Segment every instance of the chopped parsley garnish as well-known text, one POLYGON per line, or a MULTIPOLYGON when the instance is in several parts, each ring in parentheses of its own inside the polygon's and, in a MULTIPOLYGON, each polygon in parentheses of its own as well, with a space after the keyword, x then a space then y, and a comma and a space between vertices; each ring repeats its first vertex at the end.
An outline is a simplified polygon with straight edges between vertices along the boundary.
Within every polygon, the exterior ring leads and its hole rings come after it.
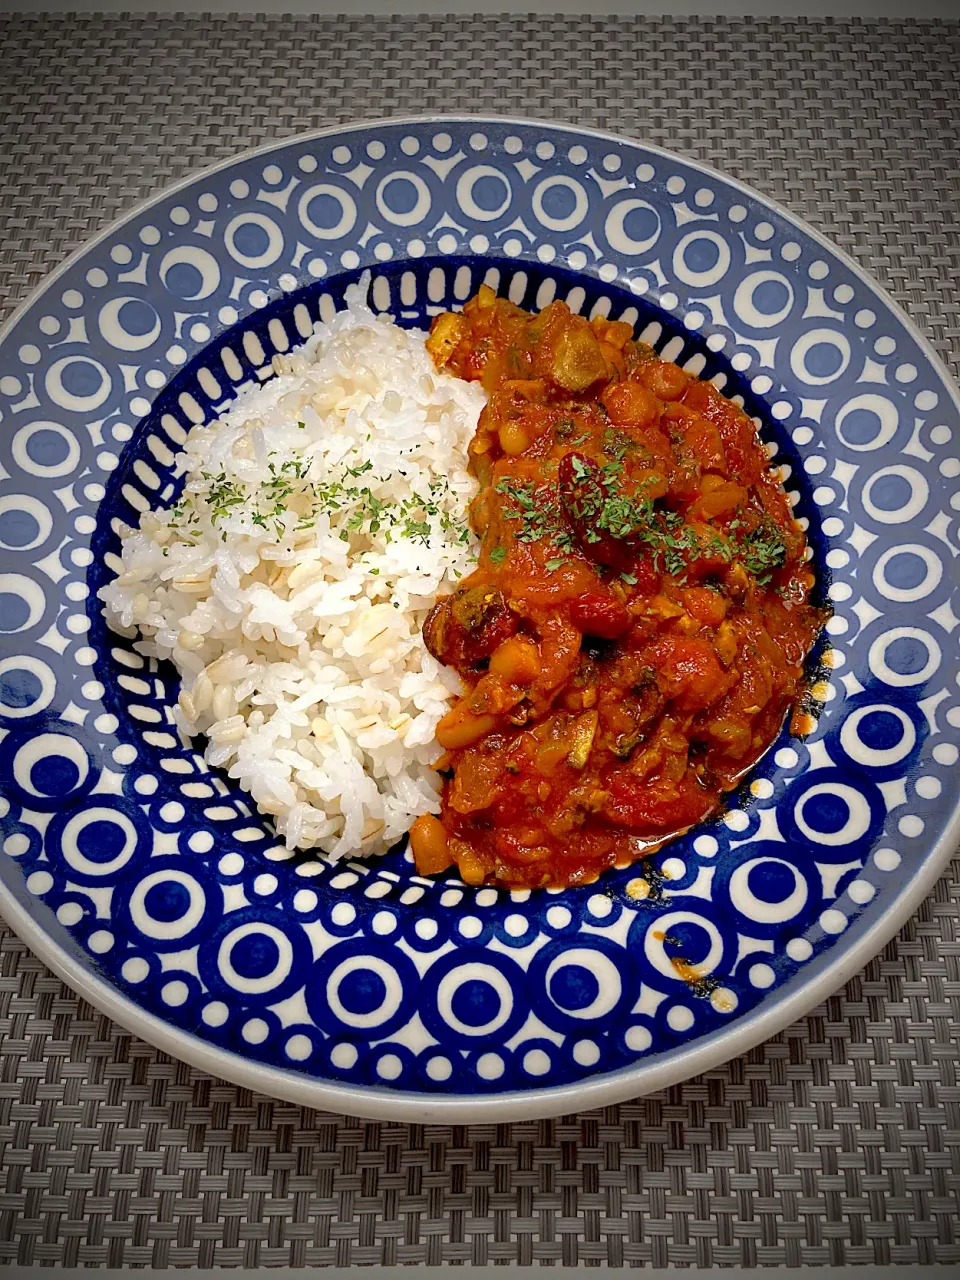
POLYGON ((268 456, 268 478, 254 484, 219 473, 203 472, 170 510, 170 529, 184 539, 199 539, 204 516, 225 542, 228 532, 221 526, 230 516, 239 516, 242 523, 231 530, 242 535, 246 521, 256 529, 273 532, 279 541, 314 528, 319 518, 327 517, 340 541, 349 542, 351 535, 387 533, 390 539, 406 538, 426 544, 437 535, 462 546, 469 543, 471 535, 446 477, 430 483, 425 494, 414 492, 400 500, 379 498, 365 479, 374 470, 371 460, 352 466, 341 463, 334 475, 319 479, 310 479, 311 457, 296 457, 279 460, 272 451, 268 456))
MULTIPOLYGON (((658 571, 682 580, 693 560, 740 561, 762 587, 769 583, 773 570, 785 564, 786 546, 778 527, 766 517, 758 527, 745 532, 743 518, 735 517, 723 532, 713 531, 707 536, 685 522, 682 514, 645 495, 641 484, 631 489, 624 481, 624 464, 616 456, 601 465, 577 454, 568 455, 574 486, 572 499, 569 491, 562 499, 559 484, 550 477, 542 482, 504 476, 494 489, 504 500, 502 514, 517 525, 514 535, 518 542, 531 543, 546 539, 565 556, 575 551, 578 539, 590 558, 589 547, 608 537, 635 546, 638 556, 647 553, 658 571)), ((545 561, 548 573, 561 565, 563 558, 545 561)), ((620 577, 628 585, 636 585, 636 576, 627 572, 620 577)), ((607 436, 619 435, 610 429, 607 436)))
POLYGON ((546 483, 536 486, 532 483, 505 478, 496 485, 496 492, 508 499, 508 504, 504 508, 504 515, 509 519, 519 521, 520 526, 515 535, 518 541, 530 543, 547 538, 560 550, 568 553, 574 549, 573 535, 566 523, 559 502, 556 485, 546 483))
POLYGON ((764 585, 769 581, 774 570, 783 566, 785 562, 787 549, 781 532, 774 522, 767 517, 753 530, 745 534, 740 541, 741 545, 744 567, 757 578, 759 584, 764 585))
POLYGON ((572 438, 574 430, 576 429, 576 423, 570 419, 560 420, 555 429, 555 438, 559 441, 569 442, 575 447, 585 443, 590 437, 589 431, 584 432, 574 439, 572 438))

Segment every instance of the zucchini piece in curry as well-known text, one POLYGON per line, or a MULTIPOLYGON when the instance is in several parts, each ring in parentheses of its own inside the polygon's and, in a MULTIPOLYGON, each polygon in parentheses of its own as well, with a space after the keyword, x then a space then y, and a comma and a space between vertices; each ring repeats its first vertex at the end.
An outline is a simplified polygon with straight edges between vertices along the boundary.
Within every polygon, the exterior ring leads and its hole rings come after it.
POLYGON ((606 867, 628 864, 710 815, 774 740, 800 685, 804 663, 825 617, 809 600, 814 581, 806 541, 750 417, 713 387, 633 340, 629 324, 576 316, 559 300, 533 316, 483 287, 461 312, 436 316, 427 345, 437 367, 482 384, 489 397, 470 448, 470 464, 480 486, 469 519, 482 544, 477 567, 454 594, 438 600, 423 628, 428 650, 460 673, 466 692, 437 727, 445 783, 441 817, 420 817, 410 832, 419 873, 432 875, 455 864, 466 883, 499 882, 515 886, 561 886, 592 881, 606 867))

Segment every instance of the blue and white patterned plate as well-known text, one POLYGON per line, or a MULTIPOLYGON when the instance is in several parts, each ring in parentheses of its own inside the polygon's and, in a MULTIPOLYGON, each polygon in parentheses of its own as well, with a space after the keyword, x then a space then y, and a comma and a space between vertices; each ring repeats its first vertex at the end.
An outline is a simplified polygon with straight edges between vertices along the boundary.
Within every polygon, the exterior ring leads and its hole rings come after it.
POLYGON ((0 335, 0 770, 3 914, 39 955, 87 998, 148 1040, 215 1073, 299 1102, 380 1117, 470 1119, 548 1114, 623 1099, 713 1066, 790 1023, 877 952, 931 886, 957 838, 956 766, 960 729, 956 627, 960 402, 943 369, 911 323, 853 263, 781 209, 723 176, 659 150, 597 133, 507 120, 441 118, 373 123, 291 139, 225 163, 149 201, 76 254, 25 304, 0 335), (721 817, 661 851, 652 877, 632 868, 570 892, 509 892, 419 879, 405 853, 337 867, 284 851, 239 790, 177 741, 170 714, 177 678, 105 630, 95 598, 117 546, 116 523, 174 495, 172 459, 186 432, 340 306, 346 284, 370 268, 373 305, 411 326, 468 297, 484 279, 529 307, 563 296, 577 310, 626 318, 664 354, 714 381, 755 415, 809 534, 832 617, 820 653, 819 726, 805 741, 781 737, 721 817), (710 977, 692 990, 670 960, 681 955, 710 977))

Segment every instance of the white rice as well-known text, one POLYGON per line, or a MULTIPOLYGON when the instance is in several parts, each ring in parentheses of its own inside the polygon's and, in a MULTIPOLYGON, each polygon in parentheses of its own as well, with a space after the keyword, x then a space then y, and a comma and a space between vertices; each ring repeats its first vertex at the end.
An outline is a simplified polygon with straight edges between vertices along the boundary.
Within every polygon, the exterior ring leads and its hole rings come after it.
POLYGON ((440 781, 430 767, 438 756, 434 728, 460 687, 456 674, 436 663, 424 646, 420 627, 438 592, 448 590, 471 568, 476 546, 466 530, 466 507, 477 487, 466 471, 467 449, 485 398, 478 386, 435 372, 421 333, 406 331, 366 310, 364 284, 348 293, 348 308, 290 355, 274 357, 275 378, 244 390, 220 418, 190 431, 178 462, 190 503, 142 515, 139 530, 122 530, 122 569, 100 593, 108 623, 148 656, 173 660, 183 680, 177 719, 184 735, 207 734, 206 759, 247 789, 290 848, 318 848, 335 857, 382 852, 398 841, 418 814, 439 811, 440 781), (387 504, 378 530, 370 525, 373 500, 387 504), (343 495, 342 488, 368 489, 368 496, 343 495), (417 509, 415 495, 430 500, 430 510, 417 509))

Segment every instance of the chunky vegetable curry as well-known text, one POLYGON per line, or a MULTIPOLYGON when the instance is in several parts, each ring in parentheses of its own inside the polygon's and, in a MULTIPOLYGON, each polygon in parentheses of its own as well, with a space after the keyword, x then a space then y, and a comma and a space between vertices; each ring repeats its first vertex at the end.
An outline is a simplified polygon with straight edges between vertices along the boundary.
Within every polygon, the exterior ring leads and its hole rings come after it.
POLYGON ((559 300, 533 316, 483 287, 461 312, 438 315, 426 344, 437 366, 483 385, 489 396, 469 453, 480 488, 469 515, 482 544, 476 569, 453 594, 438 600, 423 629, 430 653, 459 672, 467 692, 437 726, 445 784, 441 817, 418 818, 410 834, 418 871, 432 875, 454 864, 467 884, 495 881, 517 886, 561 886, 592 881, 605 867, 627 864, 710 815, 776 737, 799 688, 804 662, 824 619, 810 601, 813 579, 806 542, 750 417, 713 387, 633 341, 629 324, 576 316, 559 300))

